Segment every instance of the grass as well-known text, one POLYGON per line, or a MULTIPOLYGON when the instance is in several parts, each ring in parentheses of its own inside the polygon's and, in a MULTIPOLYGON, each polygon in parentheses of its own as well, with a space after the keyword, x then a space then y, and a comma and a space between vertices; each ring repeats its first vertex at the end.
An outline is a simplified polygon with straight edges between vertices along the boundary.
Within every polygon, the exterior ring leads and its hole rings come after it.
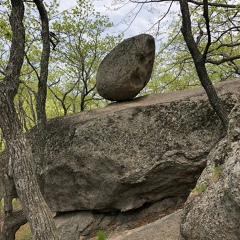
POLYGON ((222 168, 214 167, 213 169, 214 175, 219 176, 217 177, 221 176, 221 175, 223 171, 223 169, 222 168))
POLYGON ((200 195, 206 190, 207 186, 207 185, 202 183, 202 184, 199 185, 195 187, 192 191, 190 196, 193 197, 199 196, 200 195))
POLYGON ((220 177, 222 175, 223 169, 218 167, 214 167, 213 170, 213 176, 210 182, 210 184, 214 184, 220 177))
POLYGON ((197 186, 196 186, 194 190, 195 191, 196 191, 198 195, 202 194, 206 189, 207 188, 206 184, 201 184, 197 186))
POLYGON ((107 239, 108 235, 107 233, 101 230, 99 231, 98 231, 97 235, 98 239, 97 237, 98 240, 103 240, 107 239))

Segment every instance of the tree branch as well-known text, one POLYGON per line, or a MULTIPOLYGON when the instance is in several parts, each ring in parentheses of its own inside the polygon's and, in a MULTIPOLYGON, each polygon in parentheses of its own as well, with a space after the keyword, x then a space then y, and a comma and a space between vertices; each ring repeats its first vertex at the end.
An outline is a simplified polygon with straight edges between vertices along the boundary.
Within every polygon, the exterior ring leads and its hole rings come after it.
POLYGON ((25 53, 25 55, 27 62, 35 73, 37 77, 37 78, 39 82, 40 77, 37 71, 37 70, 31 62, 29 58, 28 57, 27 53, 25 53))
POLYGON ((38 123, 39 124, 42 122, 44 126, 46 123, 46 113, 45 109, 46 103, 47 89, 48 69, 49 60, 50 56, 50 51, 49 30, 49 22, 47 12, 43 3, 41 0, 34 0, 34 4, 35 3, 37 7, 41 18, 42 26, 42 30, 41 35, 42 33, 43 46, 41 59, 41 63, 40 76, 38 84, 37 107, 38 123))
POLYGON ((208 10, 208 0, 203 0, 204 6, 203 17, 204 15, 205 21, 207 32, 208 39, 207 40, 207 44, 204 51, 203 56, 204 60, 206 60, 206 58, 209 48, 211 45, 211 39, 210 24, 208 10))
MULTIPOLYGON (((11 0, 12 7, 12 11, 10 17, 10 22, 13 34, 12 41, 12 45, 11 45, 9 61, 5 71, 5 76, 4 80, 0 83, 0 95, 8 93, 9 94, 11 94, 11 98, 14 98, 17 92, 19 84, 19 78, 22 66, 24 59, 25 37, 25 31, 23 23, 24 11, 24 6, 21 0, 11 0)), ((2 102, 1 96, 0 97, 0 106, 2 102)))
MULTIPOLYGON (((233 4, 229 4, 215 3, 209 3, 209 6, 217 7, 226 8, 236 8, 240 6, 239 4, 235 5, 233 4)), ((161 2, 167 2, 171 1, 175 2, 179 2, 179 0, 154 0, 144 1, 140 1, 130 0, 130 2, 137 3, 144 3, 161 2)), ((204 3, 199 1, 192 0, 188 0, 187 2, 192 3, 199 6, 204 5, 204 3)))
POLYGON ((206 69, 205 62, 205 60, 203 56, 199 50, 197 45, 195 41, 194 40, 191 28, 191 21, 189 9, 187 0, 179 0, 180 4, 182 16, 182 24, 181 31, 182 33, 189 50, 192 56, 197 73, 200 81, 205 90, 209 100, 210 104, 221 120, 222 123, 225 131, 224 132, 226 135, 228 124, 228 115, 226 110, 222 103, 220 101, 214 88, 213 84, 210 79, 206 69))
POLYGON ((240 55, 235 55, 237 56, 230 56, 232 57, 228 56, 230 57, 224 57, 223 59, 216 61, 218 60, 214 60, 208 59, 205 61, 208 63, 219 65, 222 64, 226 62, 229 62, 235 60, 240 59, 240 55))
POLYGON ((20 83, 22 83, 29 91, 33 93, 36 98, 37 93, 33 88, 28 85, 25 81, 21 80, 20 79, 20 83))

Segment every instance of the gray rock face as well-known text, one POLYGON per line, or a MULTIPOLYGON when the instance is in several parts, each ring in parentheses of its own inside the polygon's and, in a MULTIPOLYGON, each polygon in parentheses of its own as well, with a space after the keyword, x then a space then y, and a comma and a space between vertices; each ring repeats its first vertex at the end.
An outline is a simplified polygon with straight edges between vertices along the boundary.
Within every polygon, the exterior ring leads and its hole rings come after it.
MULTIPOLYGON (((220 122, 209 105, 205 92, 201 88, 188 91, 183 91, 166 94, 157 94, 140 98, 130 102, 112 104, 106 108, 54 119, 49 122, 47 127, 46 148, 46 160, 43 171, 44 188, 43 192, 49 206, 53 211, 62 212, 80 210, 96 210, 104 212, 111 211, 126 211, 138 208, 147 203, 153 203, 173 196, 186 198, 194 187, 202 171, 205 167, 208 154, 220 139, 222 130, 220 122)), ((223 101, 229 109, 239 100, 237 97, 240 91, 240 81, 238 80, 220 83, 216 88, 223 101)))
POLYGON ((149 81, 151 76, 154 60, 155 54, 155 43, 154 38, 150 35, 146 34, 142 34, 125 40, 117 46, 105 57, 100 65, 98 70, 96 79, 97 83, 96 87, 98 92, 103 98, 114 101, 124 101, 133 99, 146 85, 149 81))
POLYGON ((219 142, 209 155, 206 168, 203 172, 195 188, 189 197, 185 206, 184 209, 181 226, 182 239, 194 239, 198 240, 202 239, 207 240, 218 240, 222 239, 227 240, 240 240, 240 230, 239 226, 240 220, 240 105, 235 107, 230 116, 230 122, 228 134, 224 139, 219 142))
MULTIPOLYGON (((143 225, 161 218, 182 206, 183 199, 179 199, 176 197, 172 197, 153 204, 142 207, 142 208, 124 213, 120 212, 103 213, 99 212, 87 211, 78 211, 66 213, 61 213, 57 215, 54 219, 61 239, 74 240, 83 240, 96 239, 96 236, 99 230, 102 230, 107 233, 114 232, 118 234, 122 235, 123 231, 128 230, 134 229, 143 225)), ((178 229, 181 224, 178 224, 178 229)), ((137 238, 140 239, 145 239, 143 238, 137 238)))
MULTIPOLYGON (((178 240, 178 239, 180 232, 180 222, 181 210, 179 210, 175 212, 156 221, 141 227, 129 231, 129 230, 117 235, 110 236, 109 240, 162 240, 178 240)), ((91 239, 91 240, 95 240, 96 238, 95 239, 91 239)))

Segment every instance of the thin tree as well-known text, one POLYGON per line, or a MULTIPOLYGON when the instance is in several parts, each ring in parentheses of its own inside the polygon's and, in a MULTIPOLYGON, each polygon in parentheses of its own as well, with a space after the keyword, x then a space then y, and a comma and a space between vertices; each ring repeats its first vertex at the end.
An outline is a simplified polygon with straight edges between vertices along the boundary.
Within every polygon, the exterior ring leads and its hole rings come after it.
POLYGON ((205 66, 206 58, 208 50, 211 44, 211 36, 209 24, 208 7, 208 0, 203 0, 204 6, 204 10, 203 14, 205 19, 208 38, 207 44, 205 48, 203 53, 199 52, 198 46, 194 39, 192 31, 191 21, 188 4, 188 0, 179 0, 181 8, 182 18, 182 24, 181 31, 193 59, 197 73, 202 85, 206 92, 209 100, 212 107, 219 117, 224 127, 226 132, 228 125, 228 114, 224 106, 221 102, 217 95, 216 91, 211 80, 210 79, 205 66))
MULTIPOLYGON (((0 107, 1 111, 0 118, 0 127, 3 131, 3 135, 6 141, 6 146, 9 153, 9 157, 5 174, 8 179, 13 179, 17 194, 22 204, 24 213, 30 225, 33 236, 33 239, 49 240, 53 240, 59 239, 50 211, 41 193, 35 172, 36 168, 30 144, 24 133, 14 105, 14 99, 18 90, 20 82, 19 78, 24 58, 25 38, 25 30, 23 22, 24 14, 24 5, 22 0, 11 0, 12 8, 10 18, 10 22, 12 30, 12 45, 11 45, 9 61, 6 69, 4 73, 5 77, 0 83, 0 107)), ((7 240, 15 239, 15 229, 9 229, 10 231, 4 231, 3 238, 7 240)), ((34 0, 41 16, 45 8, 41 0, 34 0)), ((6 215, 12 215, 12 209, 10 206, 6 215)), ((43 33, 43 40, 48 38, 47 31, 43 33)), ((11 205, 11 196, 10 197, 9 201, 11 205)), ((41 99, 45 99, 43 95, 41 99)), ((46 78, 47 73, 44 73, 46 78)), ((47 53, 48 49, 46 49, 46 55, 47 53)))

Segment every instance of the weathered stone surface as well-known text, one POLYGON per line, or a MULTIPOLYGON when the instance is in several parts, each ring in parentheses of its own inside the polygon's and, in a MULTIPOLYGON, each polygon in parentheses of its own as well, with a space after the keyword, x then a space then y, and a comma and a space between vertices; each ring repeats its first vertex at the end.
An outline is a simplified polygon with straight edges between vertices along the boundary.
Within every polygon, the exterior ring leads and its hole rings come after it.
MULTIPOLYGON (((175 212, 164 217, 153 222, 135 229, 126 231, 120 234, 116 235, 115 234, 109 238, 106 239, 111 240, 177 240, 179 239, 180 229, 180 216, 182 212, 183 211, 179 210, 175 212)), ((92 240, 96 240, 96 238, 94 239, 90 239, 92 240)))
MULTIPOLYGON (((92 237, 97 240, 96 236, 99 230, 101 230, 110 235, 122 235, 123 231, 134 229, 163 217, 181 207, 182 207, 184 199, 180 199, 176 197, 171 197, 173 198, 165 199, 153 204, 144 206, 139 209, 126 212, 112 212, 106 213, 90 211, 78 211, 67 213, 62 213, 58 214, 55 218, 55 222, 59 232, 61 239, 76 240, 88 240, 92 237)), ((179 228, 180 224, 177 227, 179 228)))
MULTIPOLYGON (((43 193, 51 209, 58 212, 81 210, 116 211, 126 211, 138 208, 147 203, 152 203, 170 197, 187 197, 195 184, 206 164, 206 159, 209 153, 221 137, 221 124, 209 105, 205 92, 201 88, 188 91, 183 91, 166 94, 157 94, 140 98, 130 102, 112 104, 106 108, 50 120, 47 127, 46 148, 46 160, 43 171, 44 186, 43 193)), ((237 97, 240 91, 240 80, 223 82, 216 86, 219 94, 224 102, 230 108, 238 101, 237 97)))
POLYGON ((219 142, 209 155, 206 169, 203 172, 194 190, 189 197, 184 209, 181 226, 182 239, 209 240, 240 240, 240 230, 239 226, 240 220, 240 105, 235 107, 230 116, 230 122, 228 134, 224 139, 219 142))
POLYGON ((146 85, 149 81, 151 76, 154 60, 155 54, 155 43, 154 38, 150 35, 146 34, 142 34, 137 36, 132 37, 125 40, 113 49, 103 60, 100 65, 98 70, 96 79, 97 83, 96 87, 98 92, 103 98, 114 101, 124 101, 133 99, 146 85))

